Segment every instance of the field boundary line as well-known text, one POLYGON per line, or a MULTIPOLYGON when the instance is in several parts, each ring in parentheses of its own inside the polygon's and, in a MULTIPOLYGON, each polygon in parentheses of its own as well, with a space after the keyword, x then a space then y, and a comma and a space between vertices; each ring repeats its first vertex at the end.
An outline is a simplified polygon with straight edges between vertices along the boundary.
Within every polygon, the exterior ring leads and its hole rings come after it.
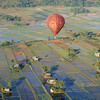
MULTIPOLYGON (((8 60, 6 55, 2 47, 2 50, 4 54, 6 59, 6 62, 8 66, 9 66, 8 60)), ((16 86, 17 92, 18 92, 20 99, 20 100, 22 100, 21 96, 15 83, 15 82, 14 83, 15 86, 16 86)), ((10 76, 11 76, 11 73, 10 70, 9 71, 10 76)), ((13 78, 11 77, 13 81, 13 78)), ((12 49, 11 50, 12 50, 12 49)), ((15 56, 14 56, 15 57, 15 56)), ((15 59, 16 60, 16 59, 15 59)), ((8 68, 9 69, 9 68, 8 68)))

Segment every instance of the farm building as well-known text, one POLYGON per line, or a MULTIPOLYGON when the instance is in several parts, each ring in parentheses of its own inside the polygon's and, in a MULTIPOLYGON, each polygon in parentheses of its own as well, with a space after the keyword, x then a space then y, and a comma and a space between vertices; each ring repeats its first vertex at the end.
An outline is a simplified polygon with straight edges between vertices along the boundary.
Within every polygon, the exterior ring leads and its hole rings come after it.
POLYGON ((50 89, 50 92, 53 93, 54 92, 53 89, 50 89))
POLYGON ((50 83, 48 84, 55 84, 55 81, 52 79, 46 82, 50 83))
POLYGON ((96 57, 100 57, 100 53, 96 53, 94 54, 96 57))
POLYGON ((10 90, 11 89, 4 87, 6 88, 3 88, 4 91, 9 92, 10 90))
POLYGON ((32 57, 34 61, 38 61, 39 59, 39 58, 35 56, 33 57, 32 57))
POLYGON ((46 78, 52 77, 51 76, 51 74, 49 73, 47 73, 43 76, 46 78))
POLYGON ((15 67, 13 68, 16 68, 20 67, 19 64, 17 64, 13 66, 15 67))

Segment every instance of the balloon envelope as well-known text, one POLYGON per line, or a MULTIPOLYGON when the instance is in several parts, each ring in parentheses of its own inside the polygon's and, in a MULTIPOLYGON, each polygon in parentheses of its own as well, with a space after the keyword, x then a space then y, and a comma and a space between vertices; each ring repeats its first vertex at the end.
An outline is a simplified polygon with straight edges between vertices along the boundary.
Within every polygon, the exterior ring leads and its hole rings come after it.
POLYGON ((62 28, 65 22, 64 17, 58 14, 54 14, 50 15, 47 19, 46 22, 48 26, 53 33, 54 35, 58 34, 58 33, 62 28))

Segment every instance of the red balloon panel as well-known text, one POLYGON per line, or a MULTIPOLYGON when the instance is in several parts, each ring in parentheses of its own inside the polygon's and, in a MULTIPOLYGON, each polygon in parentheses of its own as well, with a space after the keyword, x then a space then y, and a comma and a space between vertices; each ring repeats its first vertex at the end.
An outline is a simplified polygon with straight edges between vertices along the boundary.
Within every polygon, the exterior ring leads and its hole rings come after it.
POLYGON ((48 20, 46 21, 48 26, 53 33, 54 35, 58 34, 58 33, 62 28, 65 22, 63 16, 56 14, 54 14, 50 16, 46 19, 48 20))

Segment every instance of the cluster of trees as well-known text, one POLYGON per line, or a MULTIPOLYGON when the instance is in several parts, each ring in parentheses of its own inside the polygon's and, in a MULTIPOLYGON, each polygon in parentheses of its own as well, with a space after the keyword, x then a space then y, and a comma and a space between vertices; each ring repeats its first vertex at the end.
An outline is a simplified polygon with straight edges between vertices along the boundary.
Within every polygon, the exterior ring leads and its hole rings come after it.
POLYGON ((74 58, 78 56, 76 54, 79 52, 71 47, 67 47, 69 48, 66 48, 67 53, 69 58, 74 58))
POLYGON ((87 9, 82 7, 80 7, 78 8, 71 9, 71 11, 74 12, 74 16, 76 14, 83 13, 87 13, 91 12, 87 9))
POLYGON ((12 43, 8 41, 5 41, 0 44, 1 47, 5 46, 12 45, 12 43))
POLYGON ((30 23, 22 22, 22 18, 17 16, 14 16, 14 17, 10 15, 2 15, 1 13, 0 18, 0 20, 4 20, 14 22, 12 21, 16 22, 14 24, 18 26, 25 26, 30 25, 30 23))
POLYGON ((46 67, 48 66, 42 66, 41 68, 43 71, 43 75, 46 73, 50 73, 52 71, 48 68, 46 67))
MULTIPOLYGON (((65 85, 63 81, 58 79, 51 78, 47 80, 47 83, 51 84, 50 81, 53 80, 52 87, 51 88, 53 91, 53 93, 63 93, 64 91, 65 85)), ((43 66, 41 67, 43 71, 43 74, 47 73, 51 73, 51 71, 47 66, 43 66)))
POLYGON ((6 83, 7 81, 7 86, 6 87, 2 86, 4 84, 0 83, 0 93, 8 93, 12 91, 5 91, 3 90, 4 88, 12 90, 11 89, 12 85, 10 80, 9 79, 5 79, 6 83))
POLYGON ((21 21, 21 17, 16 16, 14 17, 10 15, 0 15, 0 19, 2 20, 11 21, 19 21, 20 22, 21 21))
POLYGON ((99 37, 100 32, 99 34, 99 32, 97 33, 87 31, 87 30, 83 32, 68 31, 68 30, 66 31, 71 34, 72 34, 73 38, 82 38, 95 39, 96 40, 95 36, 96 37, 99 37))
POLYGON ((52 84, 54 85, 50 88, 55 92, 53 93, 64 93, 65 84, 64 81, 57 79, 59 80, 55 79, 54 78, 55 84, 52 84))
POLYGON ((12 46, 12 50, 16 51, 17 52, 21 51, 20 50, 20 49, 17 45, 13 45, 15 46, 12 46))
POLYGON ((29 23, 22 22, 24 23, 20 22, 22 23, 14 23, 15 25, 20 26, 27 26, 31 24, 29 23))
POLYGON ((84 0, 0 0, 0 7, 5 7, 3 8, 12 7, 32 7, 40 5, 57 5, 72 6, 100 6, 100 2, 97 1, 95 2, 84 0))
POLYGON ((99 71, 100 69, 100 61, 97 61, 96 65, 98 69, 99 71))

